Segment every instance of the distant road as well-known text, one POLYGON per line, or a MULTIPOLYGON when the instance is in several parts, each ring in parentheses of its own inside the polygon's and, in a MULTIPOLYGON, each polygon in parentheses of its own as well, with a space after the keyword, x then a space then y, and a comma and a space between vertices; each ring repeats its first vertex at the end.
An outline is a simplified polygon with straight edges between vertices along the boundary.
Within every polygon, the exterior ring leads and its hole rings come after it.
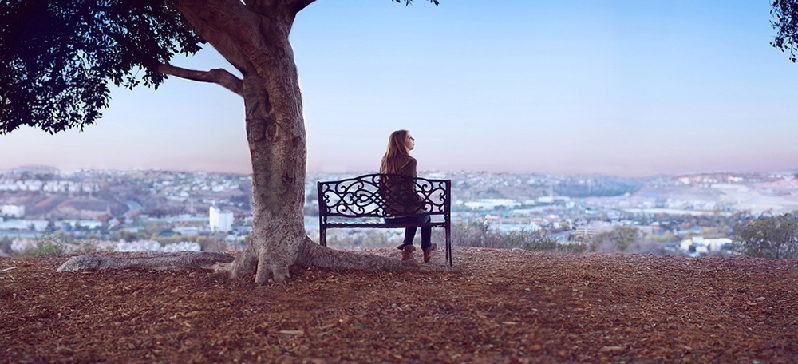
POLYGON ((42 233, 38 232, 30 231, 8 230, 0 230, 0 238, 7 236, 14 238, 27 238, 31 239, 36 238, 42 233))
POLYGON ((141 205, 135 201, 129 200, 125 201, 128 207, 128 211, 124 214, 127 218, 131 212, 135 210, 139 210, 141 213, 142 207, 142 205, 141 205))

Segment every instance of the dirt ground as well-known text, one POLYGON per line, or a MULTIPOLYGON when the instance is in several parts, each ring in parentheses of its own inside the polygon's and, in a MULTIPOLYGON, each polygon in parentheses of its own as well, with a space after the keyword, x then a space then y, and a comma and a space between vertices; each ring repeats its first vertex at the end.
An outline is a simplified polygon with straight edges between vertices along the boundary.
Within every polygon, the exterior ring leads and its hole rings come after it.
MULTIPOLYGON (((0 362, 115 362, 180 363, 197 362, 366 363, 370 362, 447 363, 474 362, 599 362, 798 363, 798 261, 739 258, 704 258, 611 254, 568 254, 470 248, 455 248, 455 265, 466 268, 461 272, 425 273, 396 273, 297 267, 286 284, 254 285, 252 275, 235 281, 207 270, 164 272, 135 269, 59 273, 54 270, 69 257, 0 258, 0 362)), ((397 249, 385 248, 359 252, 399 258, 397 249)), ((439 254, 435 263, 443 265, 443 254, 439 254)))

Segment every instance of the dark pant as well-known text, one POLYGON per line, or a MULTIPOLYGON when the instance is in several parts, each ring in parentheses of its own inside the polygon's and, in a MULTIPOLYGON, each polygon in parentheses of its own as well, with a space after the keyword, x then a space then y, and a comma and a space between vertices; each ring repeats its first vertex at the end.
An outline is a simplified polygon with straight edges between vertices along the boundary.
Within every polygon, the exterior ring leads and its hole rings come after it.
MULTIPOLYGON (((388 224, 421 223, 427 223, 431 222, 430 216, 426 215, 422 216, 412 216, 397 218, 386 218, 385 221, 388 224)), ((431 245, 431 227, 421 227, 421 248, 426 251, 431 245)), ((403 245, 407 245, 412 246, 414 237, 418 227, 413 226, 405 228, 405 237, 403 245)))

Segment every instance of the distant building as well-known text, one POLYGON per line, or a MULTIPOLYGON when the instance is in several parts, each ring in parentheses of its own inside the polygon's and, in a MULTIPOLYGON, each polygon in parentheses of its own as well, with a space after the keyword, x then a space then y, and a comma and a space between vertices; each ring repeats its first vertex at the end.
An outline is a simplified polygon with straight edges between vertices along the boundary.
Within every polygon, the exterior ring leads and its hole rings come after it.
POLYGON ((21 217, 25 216, 25 205, 3 205, 0 208, 0 215, 4 216, 17 217, 21 217))
POLYGON ((209 223, 211 231, 222 231, 227 232, 232 231, 232 225, 234 220, 234 216, 233 212, 228 211, 224 211, 218 208, 214 207, 210 207, 209 218, 209 223))
POLYGON ((464 205, 471 209, 481 209, 490 210, 498 208, 499 206, 503 206, 509 208, 514 208, 519 204, 513 200, 507 199, 482 199, 477 201, 465 202, 464 205))
POLYGON ((567 202, 571 200, 570 197, 566 196, 542 196, 538 198, 538 202, 542 204, 549 204, 557 202, 567 202))
POLYGON ((195 242, 182 242, 170 244, 163 246, 157 241, 149 240, 141 240, 129 243, 122 241, 116 244, 114 251, 128 252, 149 251, 175 252, 182 251, 201 251, 201 248, 199 244, 195 242))
POLYGON ((680 243, 680 249, 689 252, 708 253, 706 252, 720 251, 728 248, 733 243, 732 239, 725 238, 713 239, 706 239, 700 236, 696 236, 691 239, 683 239, 680 243))
POLYGON ((194 226, 179 226, 173 228, 172 231, 179 234, 183 236, 188 236, 199 235, 200 231, 198 227, 194 226))

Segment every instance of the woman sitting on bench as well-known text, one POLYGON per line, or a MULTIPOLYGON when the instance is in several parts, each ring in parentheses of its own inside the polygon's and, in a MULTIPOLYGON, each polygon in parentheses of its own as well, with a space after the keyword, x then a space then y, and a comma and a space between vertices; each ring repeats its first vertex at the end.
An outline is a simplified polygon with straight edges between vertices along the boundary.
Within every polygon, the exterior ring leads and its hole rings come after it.
MULTIPOLYGON (((388 214, 396 217, 385 219, 388 224, 394 223, 398 224, 411 223, 429 223, 432 219, 427 215, 417 215, 425 212, 423 200, 415 191, 415 183, 413 179, 417 177, 417 160, 408 154, 414 147, 414 139, 407 130, 397 130, 390 135, 386 153, 381 160, 380 173, 398 175, 408 177, 391 180, 391 176, 384 176, 381 182, 385 189, 383 194, 388 214)), ((397 248, 403 252, 402 260, 413 260, 413 240, 417 230, 416 226, 405 227, 405 236, 403 244, 397 248)), ((431 227, 421 227, 421 247, 424 253, 424 262, 429 263, 431 252, 436 249, 436 244, 431 244, 431 227)))

